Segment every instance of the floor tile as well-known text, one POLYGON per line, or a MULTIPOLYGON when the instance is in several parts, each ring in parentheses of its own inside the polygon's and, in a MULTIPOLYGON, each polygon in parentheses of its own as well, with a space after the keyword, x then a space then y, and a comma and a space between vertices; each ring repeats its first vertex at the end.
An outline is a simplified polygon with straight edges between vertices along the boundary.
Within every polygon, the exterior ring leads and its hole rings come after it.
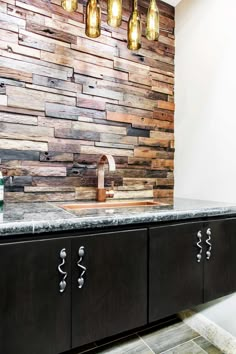
POLYGON ((224 353, 217 348, 211 343, 204 338, 203 337, 199 337, 195 339, 194 338, 194 342, 207 352, 209 354, 222 354, 224 353))
POLYGON ((138 336, 134 335, 130 336, 122 339, 118 341, 112 342, 106 345, 104 345, 100 347, 88 352, 88 354, 153 354, 153 352, 144 343, 138 336))
POLYGON ((156 354, 166 351, 174 347, 199 336, 199 334, 191 329, 192 328, 181 322, 176 324, 175 324, 148 334, 140 336, 156 354))
POLYGON ((190 341, 173 348, 161 353, 162 354, 206 354, 206 352, 200 347, 195 343, 192 341, 190 341))

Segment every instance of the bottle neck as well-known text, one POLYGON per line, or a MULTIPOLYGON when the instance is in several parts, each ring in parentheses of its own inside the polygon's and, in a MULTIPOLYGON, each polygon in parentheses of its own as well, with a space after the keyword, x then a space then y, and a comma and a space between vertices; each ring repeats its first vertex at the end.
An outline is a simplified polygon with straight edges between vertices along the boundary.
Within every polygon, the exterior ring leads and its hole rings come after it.
POLYGON ((133 10, 136 11, 138 10, 138 0, 134 0, 133 5, 133 10))

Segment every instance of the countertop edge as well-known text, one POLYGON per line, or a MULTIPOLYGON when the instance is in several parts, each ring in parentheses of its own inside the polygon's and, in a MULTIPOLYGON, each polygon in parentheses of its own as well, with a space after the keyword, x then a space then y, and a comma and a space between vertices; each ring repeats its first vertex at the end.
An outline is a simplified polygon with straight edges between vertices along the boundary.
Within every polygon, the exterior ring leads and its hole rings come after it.
POLYGON ((121 215, 117 214, 113 215, 97 216, 85 216, 77 217, 70 213, 72 218, 64 219, 60 219, 48 221, 44 220, 40 221, 24 221, 8 222, 0 224, 0 236, 10 236, 27 234, 36 235, 44 233, 55 232, 72 231, 84 229, 100 229, 108 227, 112 227, 136 224, 154 223, 172 221, 178 221, 192 219, 225 216, 231 217, 236 216, 236 206, 230 207, 214 207, 198 209, 172 210, 161 210, 148 212, 148 211, 135 214, 121 215))

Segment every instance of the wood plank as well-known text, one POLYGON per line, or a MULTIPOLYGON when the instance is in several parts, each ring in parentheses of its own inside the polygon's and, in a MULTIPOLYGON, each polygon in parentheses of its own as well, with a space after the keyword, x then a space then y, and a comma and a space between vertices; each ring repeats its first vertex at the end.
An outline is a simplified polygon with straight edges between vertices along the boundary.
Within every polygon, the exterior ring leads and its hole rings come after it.
POLYGON ((38 120, 37 117, 28 115, 23 115, 7 113, 8 112, 1 112, 0 110, 0 122, 14 123, 30 125, 36 125, 38 124, 38 120))
POLYGON ((107 111, 112 112, 116 112, 140 116, 144 116, 148 118, 152 118, 153 116, 153 112, 151 111, 146 110, 134 107, 121 106, 108 103, 106 106, 107 111))
POLYGON ((173 198, 174 194, 174 193, 173 189, 154 189, 153 192, 154 198, 173 198))
POLYGON ((155 80, 162 82, 165 82, 169 84, 174 85, 174 78, 170 76, 165 75, 161 73, 153 72, 151 72, 151 77, 154 81, 155 80))
POLYGON ((73 192, 75 191, 75 187, 62 186, 50 187, 28 186, 24 187, 24 193, 29 193, 48 192, 73 192))
POLYGON ((15 43, 13 43, 5 42, 1 40, 0 43, 0 49, 4 50, 2 51, 7 51, 13 53, 25 55, 31 57, 38 58, 39 60, 40 56, 40 51, 37 49, 23 47, 15 43))
POLYGON ((153 197, 153 190, 151 189, 149 190, 143 190, 127 191, 129 190, 121 191, 115 191, 114 199, 133 199, 135 198, 140 199, 147 198, 152 199, 153 197))
POLYGON ((56 102, 72 106, 75 105, 75 98, 71 97, 64 96, 52 93, 42 92, 35 90, 25 88, 9 86, 7 88, 8 104, 15 107, 32 109, 39 110, 44 110, 45 106, 45 102, 56 102))
POLYGON ((13 150, 1 149, 0 152, 0 157, 3 163, 6 160, 23 160, 38 161, 39 159, 39 154, 41 154, 37 151, 19 151, 13 150))
POLYGON ((35 33, 46 36, 47 37, 62 41, 64 42, 77 44, 77 40, 75 36, 64 32, 53 29, 52 29, 49 27, 40 25, 36 23, 27 21, 26 28, 27 31, 35 33))
POLYGON ((78 129, 69 129, 63 128, 61 129, 55 129, 55 137, 59 138, 74 139, 82 139, 87 140, 98 141, 100 138, 100 134, 96 132, 92 131, 82 131, 78 129))
POLYGON ((168 110, 173 111, 175 110, 175 106, 174 103, 170 102, 169 102, 158 100, 157 105, 157 107, 161 109, 165 109, 168 110))
POLYGON ((39 64, 40 62, 38 64, 28 63, 27 62, 27 66, 24 61, 18 60, 13 59, 8 57, 0 57, 0 67, 8 68, 12 68, 12 69, 21 71, 29 73, 30 75, 35 74, 39 74, 46 76, 61 79, 66 81, 68 77, 68 73, 66 71, 57 69, 50 67, 46 67, 42 65, 39 64))
POLYGON ((49 152, 41 152, 39 158, 40 161, 47 161, 64 162, 73 162, 74 158, 73 154, 71 153, 67 153, 49 152))
POLYGON ((7 149, 7 150, 11 149, 20 150, 28 150, 43 151, 47 151, 48 149, 48 144, 44 142, 31 141, 25 140, 20 140, 4 139, 0 139, 0 149, 7 149))
POLYGON ((114 68, 120 70, 122 70, 126 72, 132 72, 145 76, 145 75, 149 75, 150 69, 150 67, 146 65, 143 65, 138 63, 132 62, 128 60, 117 57, 114 57, 114 68))
POLYGON ((169 145, 169 140, 164 139, 160 140, 159 138, 153 138, 139 137, 139 145, 149 146, 164 147, 168 147, 169 145))
POLYGON ((30 83, 32 82, 32 74, 20 70, 12 69, 11 67, 7 68, 7 67, 0 66, 0 77, 7 78, 11 78, 13 79, 22 81, 30 83))
POLYGON ((53 88, 65 91, 70 91, 75 93, 80 92, 81 88, 81 86, 80 85, 70 81, 67 81, 49 77, 36 74, 33 74, 32 83, 35 85, 41 85, 41 86, 53 88))
POLYGON ((127 150, 111 148, 90 146, 81 145, 81 153, 92 154, 99 154, 97 155, 104 154, 111 154, 115 156, 133 156, 133 150, 127 150))
POLYGON ((8 99, 7 95, 0 95, 0 105, 7 106, 8 104, 8 99))
POLYGON ((1 41, 5 41, 10 44, 11 43, 18 43, 18 34, 6 29, 1 29, 0 27, 0 35, 1 41))
POLYGON ((111 101, 108 99, 106 99, 95 96, 85 95, 81 94, 77 94, 77 105, 78 107, 89 108, 93 108, 93 109, 105 111, 106 107, 106 103, 111 101))
POLYGON ((3 112, 9 112, 19 114, 31 115, 36 116, 40 115, 43 116, 44 114, 44 112, 42 111, 30 110, 22 108, 7 107, 5 106, 0 105, 0 111, 3 112))
POLYGON ((127 150, 127 149, 131 150, 135 147, 132 145, 126 144, 114 143, 108 142, 110 143, 102 142, 96 142, 93 144, 97 147, 112 148, 119 149, 123 149, 127 150))
POLYGON ((160 120, 168 121, 173 122, 174 120, 174 113, 170 112, 168 112, 160 110, 155 110, 153 113, 153 118, 160 120))
POLYGON ((110 46, 105 44, 99 43, 99 45, 95 42, 89 39, 90 38, 85 38, 77 37, 77 44, 73 44, 72 43, 71 48, 80 52, 88 53, 94 55, 105 58, 112 59, 112 61, 114 56, 118 56, 118 49, 115 47, 110 46))
POLYGON ((106 133, 106 132, 100 134, 100 141, 103 142, 117 143, 124 144, 137 145, 138 143, 138 138, 134 136, 129 136, 117 134, 111 133, 106 133))
POLYGON ((152 161, 152 169, 169 169, 173 170, 174 168, 174 160, 161 159, 157 159, 152 161))
POLYGON ((53 118, 48 117, 38 116, 38 126, 46 127, 51 128, 65 128, 70 129, 71 127, 71 121, 69 120, 65 120, 53 118))
POLYGON ((75 60, 77 61, 74 61, 74 69, 75 73, 77 73, 93 77, 98 78, 110 77, 122 80, 128 81, 128 73, 117 70, 114 70, 110 68, 106 68, 89 63, 86 63, 79 60, 75 60))
POLYGON ((34 126, 19 124, 4 123, 0 123, 0 138, 18 139, 22 140, 43 141, 48 141, 48 137, 53 137, 54 135, 54 130, 53 128, 43 127, 34 126))
POLYGON ((44 15, 48 17, 52 17, 52 13, 55 13, 75 20, 79 22, 83 22, 83 16, 80 12, 69 13, 65 11, 64 10, 61 6, 54 5, 53 3, 50 3, 50 5, 42 0, 19 0, 21 1, 16 1, 16 6, 21 7, 30 11, 44 15))
POLYGON ((132 72, 130 72, 129 75, 129 81, 138 83, 143 85, 152 86, 152 81, 150 75, 142 75, 132 72))
MULTIPOLYGON (((59 95, 62 95, 64 100, 65 95, 66 96, 73 97, 75 98, 73 104, 75 104, 76 103, 77 95, 75 92, 68 91, 55 89, 56 88, 51 88, 38 85, 28 84, 26 84, 25 87, 29 89, 46 92, 47 93, 51 93, 59 95)), ((46 95, 46 99, 47 97, 49 95, 46 95)), ((48 101, 50 101, 49 99, 48 101)))
POLYGON ((66 176, 66 167, 49 167, 49 165, 46 169, 43 165, 42 167, 32 166, 28 165, 30 166, 23 166, 12 168, 8 168, 8 175, 17 176, 42 176, 46 177, 51 176, 66 176))
POLYGON ((169 84, 154 80, 152 80, 152 90, 155 91, 164 93, 169 95, 173 95, 173 91, 174 89, 173 85, 169 84))
POLYGON ((169 141, 174 140, 174 133, 163 132, 159 131, 150 131, 150 138, 158 139, 163 140, 167 140, 169 141))
POLYGON ((70 201, 75 199, 75 193, 70 192, 69 194, 68 192, 62 193, 32 193, 12 192, 7 192, 9 193, 5 193, 5 197, 6 201, 10 203, 13 202, 33 202, 60 201, 70 201))
POLYGON ((46 109, 46 115, 52 117, 65 119, 78 120, 78 116, 83 116, 92 118, 105 119, 105 112, 97 110, 69 106, 61 104, 47 103, 47 101, 45 105, 46 109))
POLYGON ((174 127, 173 123, 171 122, 158 120, 150 118, 141 117, 129 114, 112 112, 107 111, 107 120, 115 121, 120 122, 130 123, 135 127, 145 128, 152 129, 160 129, 158 128, 165 129, 173 129, 174 127))
MULTIPOLYGON (((75 129, 83 131, 92 131, 102 133, 106 133, 107 131, 107 125, 102 124, 98 124, 83 122, 73 122, 72 125, 72 129, 75 129)), ((125 135, 126 135, 126 128, 124 127, 113 126, 109 126, 109 132, 114 134, 125 135)))

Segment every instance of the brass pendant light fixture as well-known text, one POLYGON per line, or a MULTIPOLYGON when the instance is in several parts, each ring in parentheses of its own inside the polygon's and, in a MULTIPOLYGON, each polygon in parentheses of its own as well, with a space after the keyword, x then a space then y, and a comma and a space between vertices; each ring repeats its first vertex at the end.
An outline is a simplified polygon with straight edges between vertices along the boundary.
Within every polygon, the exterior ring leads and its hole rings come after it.
MULTIPOLYGON (((133 50, 137 50, 141 48, 142 26, 141 20, 141 16, 138 10, 138 0, 133 0, 133 10, 130 16, 128 23, 128 32, 127 45, 128 49, 133 50)), ((88 37, 92 38, 96 38, 100 36, 101 32, 101 10, 99 0, 88 0, 86 7, 86 14, 85 33, 88 37)), ((160 24, 159 10, 157 6, 156 0, 150 0, 150 2, 147 14, 146 34, 146 38, 153 41, 158 40, 159 36, 159 22, 160 24)), ((107 22, 109 26, 114 27, 119 27, 122 22, 122 0, 108 0, 107 13, 107 22)), ((78 0, 61 0, 61 5, 66 11, 71 12, 76 11, 78 7, 78 0)))
POLYGON ((122 0, 108 0, 107 13, 107 22, 109 26, 114 27, 118 27, 121 25, 122 19, 122 0))
POLYGON ((128 41, 127 45, 128 49, 133 50, 137 50, 141 48, 141 37, 142 33, 141 22, 141 17, 138 11, 138 4, 137 0, 134 0, 133 5, 133 12, 132 12, 128 22, 128 41))
POLYGON ((85 33, 88 37, 92 38, 96 38, 100 36, 101 32, 101 10, 100 5, 98 0, 88 0, 86 8, 86 22, 85 33))
POLYGON ((147 17, 146 34, 146 38, 149 40, 157 40, 159 36, 159 10, 156 3, 156 0, 150 0, 150 4, 148 10, 147 17))
POLYGON ((61 3, 62 8, 68 12, 73 12, 77 10, 78 4, 78 0, 62 0, 61 3))

